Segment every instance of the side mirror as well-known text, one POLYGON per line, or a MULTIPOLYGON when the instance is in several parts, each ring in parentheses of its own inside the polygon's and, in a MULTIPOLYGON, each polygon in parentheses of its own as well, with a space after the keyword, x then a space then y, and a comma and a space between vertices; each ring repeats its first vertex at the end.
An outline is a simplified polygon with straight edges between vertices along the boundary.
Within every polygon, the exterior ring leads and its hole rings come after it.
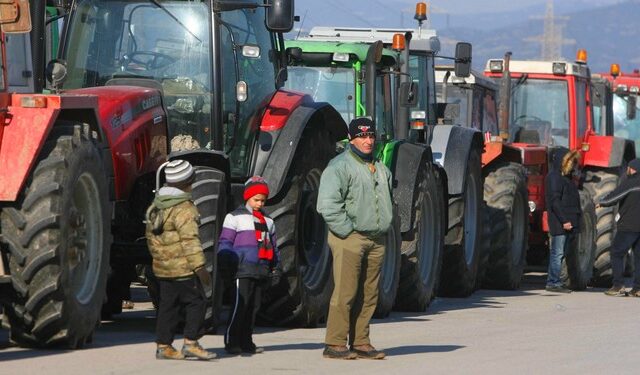
POLYGON ((285 33, 290 31, 293 29, 294 19, 294 5, 293 0, 270 0, 266 12, 266 25, 268 30, 274 32, 280 32, 285 33))
POLYGON ((290 47, 285 50, 289 63, 294 63, 301 62, 303 57, 303 52, 301 48, 299 47, 290 47))
POLYGON ((466 78, 470 76, 472 56, 472 44, 465 42, 459 42, 456 44, 455 55, 455 65, 454 67, 456 77, 462 77, 466 78))
POLYGON ((0 22, 1 28, 4 33, 26 33, 31 31, 31 15, 30 11, 29 0, 16 0, 18 1, 6 2, 7 1, 0 2, 0 22))
POLYGON ((400 84, 400 88, 399 97, 400 105, 404 107, 411 108, 416 106, 418 101, 418 84, 411 82, 404 82, 400 84))
POLYGON ((627 117, 630 121, 636 118, 637 110, 637 95, 632 94, 628 96, 627 101, 627 117))
POLYGON ((45 73, 47 79, 50 83, 52 87, 55 92, 59 92, 60 88, 64 82, 67 76, 67 70, 66 61, 57 59, 55 59, 50 61, 47 65, 45 73))

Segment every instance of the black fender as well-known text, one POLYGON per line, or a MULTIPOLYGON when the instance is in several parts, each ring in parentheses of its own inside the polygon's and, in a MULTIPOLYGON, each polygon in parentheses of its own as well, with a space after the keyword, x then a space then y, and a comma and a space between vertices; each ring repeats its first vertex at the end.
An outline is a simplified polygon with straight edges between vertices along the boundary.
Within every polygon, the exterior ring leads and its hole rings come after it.
POLYGON ((415 212, 413 208, 413 204, 417 182, 418 172, 421 165, 432 162, 432 154, 431 149, 427 146, 402 142, 398 146, 392 167, 392 173, 394 181, 393 186, 393 198, 397 205, 401 223, 400 229, 403 234, 410 231, 414 222, 415 212))
POLYGON ((260 133, 254 155, 256 155, 252 170, 252 175, 260 175, 270 184, 270 198, 276 196, 282 188, 300 140, 304 131, 312 127, 319 127, 327 129, 334 143, 348 137, 347 125, 342 117, 333 106, 324 102, 313 102, 309 101, 301 105, 292 111, 283 128, 273 131, 260 133))
POLYGON ((483 137, 480 131, 455 125, 436 125, 433 129, 430 145, 433 153, 433 161, 443 167, 446 172, 448 184, 448 191, 449 195, 457 195, 462 194, 465 185, 467 161, 472 150, 478 150, 481 156, 483 148, 483 137))

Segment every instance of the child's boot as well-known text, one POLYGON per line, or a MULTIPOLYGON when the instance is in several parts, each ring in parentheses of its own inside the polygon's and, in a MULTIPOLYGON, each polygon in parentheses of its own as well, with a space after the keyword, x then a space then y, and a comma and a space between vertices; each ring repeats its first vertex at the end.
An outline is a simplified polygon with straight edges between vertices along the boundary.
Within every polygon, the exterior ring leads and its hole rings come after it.
POLYGON ((176 350, 173 346, 169 345, 158 345, 156 352, 156 358, 159 359, 166 359, 181 360, 185 358, 185 356, 181 353, 176 350))
POLYGON ((185 343, 183 346, 181 351, 185 358, 197 358, 201 360, 211 360, 216 358, 216 354, 208 351, 202 348, 197 341, 192 343, 185 343))

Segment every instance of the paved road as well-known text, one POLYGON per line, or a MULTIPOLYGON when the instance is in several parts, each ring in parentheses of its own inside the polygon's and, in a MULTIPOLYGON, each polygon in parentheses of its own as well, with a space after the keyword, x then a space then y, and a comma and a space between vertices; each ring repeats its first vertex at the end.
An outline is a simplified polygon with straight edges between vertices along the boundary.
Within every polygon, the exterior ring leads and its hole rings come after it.
MULTIPOLYGON (((347 374, 547 374, 640 374, 640 359, 638 341, 640 329, 640 298, 614 298, 605 296, 599 288, 563 296, 542 291, 539 277, 529 275, 527 283, 521 291, 509 292, 480 290, 467 299, 437 299, 426 314, 393 313, 389 319, 374 321, 371 331, 374 345, 387 351, 388 357, 385 361, 342 361, 322 359, 321 354, 324 329, 289 329, 259 328, 254 340, 268 351, 264 354, 242 357, 224 357, 222 335, 205 336, 202 341, 204 346, 217 352, 220 358, 212 362, 159 361, 154 359, 153 313, 149 302, 137 302, 135 310, 123 313, 116 321, 103 322, 90 348, 77 351, 50 351, 15 348, 9 345, 6 331, 0 329, 0 374, 198 374, 347 374)), ((141 290, 137 290, 136 297, 142 296, 141 290)))

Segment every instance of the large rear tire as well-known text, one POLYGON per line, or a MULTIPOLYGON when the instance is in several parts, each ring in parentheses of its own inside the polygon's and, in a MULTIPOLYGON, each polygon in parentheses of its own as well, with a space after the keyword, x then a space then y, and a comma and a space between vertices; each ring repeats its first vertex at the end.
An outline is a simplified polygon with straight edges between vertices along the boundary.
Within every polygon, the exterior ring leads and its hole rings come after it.
POLYGON ((111 211, 108 199, 107 179, 100 153, 93 134, 86 124, 62 123, 54 127, 42 150, 33 172, 17 202, 3 207, 0 216, 3 239, 10 251, 9 264, 15 293, 10 304, 3 306, 11 328, 11 339, 20 345, 43 347, 56 346, 79 348, 91 340, 95 328, 98 323, 105 292, 111 240, 110 223, 111 211))
POLYGON ((445 240, 445 249, 440 283, 438 290, 438 295, 453 297, 466 297, 474 292, 477 282, 477 275, 479 266, 480 250, 480 242, 482 230, 482 223, 481 208, 483 196, 482 191, 481 162, 478 150, 471 150, 466 168, 464 189, 461 195, 449 198, 448 216, 449 220, 448 231, 445 240))
POLYGON ((432 164, 428 163, 420 172, 413 206, 415 213, 413 225, 411 231, 403 235, 400 280, 396 300, 395 309, 402 311, 420 312, 425 311, 434 297, 442 266, 442 260, 444 248, 444 235, 446 231, 446 218, 445 195, 442 177, 432 164))
POLYGON ((582 214, 580 233, 576 235, 571 243, 563 262, 563 269, 562 276, 564 284, 569 286, 572 290, 584 290, 592 277, 596 246, 596 220, 595 207, 591 198, 588 192, 581 190, 580 195, 582 214))
POLYGON ((484 198, 487 204, 489 218, 491 245, 482 286, 489 289, 499 289, 514 290, 519 288, 525 263, 528 241, 528 197, 526 171, 521 165, 513 163, 501 163, 492 168, 486 176, 484 186, 484 198))
MULTIPOLYGON (((616 224, 615 217, 617 213, 617 206, 611 206, 609 207, 600 207, 595 209, 597 223, 596 232, 596 250, 592 282, 593 286, 604 287, 610 287, 612 282, 612 271, 611 266, 610 251, 616 231, 616 224)), ((599 171, 587 171, 585 181, 583 185, 585 189, 589 192, 594 201, 597 202, 617 187, 619 176, 616 174, 601 170, 599 171)))
POLYGON ((260 321, 272 325, 281 325, 313 327, 326 319, 333 285, 332 272, 332 258, 327 239, 328 229, 316 207, 320 177, 329 160, 335 155, 335 145, 326 131, 322 129, 309 129, 303 134, 294 157, 285 183, 280 193, 269 201, 266 210, 275 222, 282 275, 279 283, 269 288, 263 296, 262 307, 258 316, 260 321))

